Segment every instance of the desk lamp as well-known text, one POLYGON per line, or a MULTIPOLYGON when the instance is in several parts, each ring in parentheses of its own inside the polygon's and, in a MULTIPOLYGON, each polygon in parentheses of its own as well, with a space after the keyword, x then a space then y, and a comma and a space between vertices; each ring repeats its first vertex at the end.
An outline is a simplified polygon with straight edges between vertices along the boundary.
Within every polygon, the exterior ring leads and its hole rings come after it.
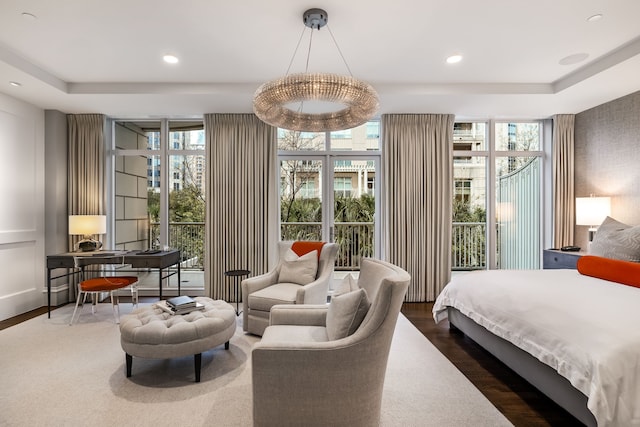
POLYGON ((93 235, 106 233, 106 215, 69 215, 69 235, 82 235, 83 239, 76 243, 75 250, 81 252, 94 251, 102 248, 102 242, 93 239, 93 235))
POLYGON ((599 225, 610 215, 611 209, 611 204, 610 197, 597 197, 591 196, 589 197, 582 197, 576 198, 576 225, 584 225, 589 226, 589 234, 588 241, 591 243, 599 225))

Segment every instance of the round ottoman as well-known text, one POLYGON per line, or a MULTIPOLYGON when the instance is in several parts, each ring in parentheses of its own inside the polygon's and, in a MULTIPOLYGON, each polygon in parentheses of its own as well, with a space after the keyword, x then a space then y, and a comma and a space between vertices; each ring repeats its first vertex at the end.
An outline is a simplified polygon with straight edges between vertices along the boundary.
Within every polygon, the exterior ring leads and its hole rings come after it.
POLYGON ((126 371, 127 377, 131 377, 132 360, 133 356, 145 358, 164 359, 194 355, 195 371, 195 381, 200 383, 201 353, 224 343, 225 349, 229 349, 229 340, 234 335, 236 328, 236 313, 234 307, 222 300, 214 300, 204 297, 193 298, 204 305, 204 309, 193 311, 187 314, 171 314, 154 305, 137 309, 130 314, 122 317, 120 323, 121 345, 126 354, 126 371))

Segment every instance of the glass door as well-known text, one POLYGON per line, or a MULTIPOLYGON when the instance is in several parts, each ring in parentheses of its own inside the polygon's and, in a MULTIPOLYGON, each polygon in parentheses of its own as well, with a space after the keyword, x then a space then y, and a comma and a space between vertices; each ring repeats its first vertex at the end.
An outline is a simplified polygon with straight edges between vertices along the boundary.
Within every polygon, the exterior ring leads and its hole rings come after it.
MULTIPOLYGON (((204 224, 205 208, 204 191, 205 147, 204 128, 202 120, 162 120, 115 120, 114 125, 114 159, 113 202, 114 248, 124 250, 162 249, 167 247, 181 250, 181 290, 198 293, 204 291, 204 224)), ((149 279, 141 280, 140 288, 152 292, 157 292, 157 272, 148 272, 149 279)), ((177 281, 173 279, 166 281, 171 290, 177 287, 177 281)))
POLYGON ((280 216, 281 240, 303 240, 320 241, 329 239, 327 228, 323 226, 323 181, 324 159, 316 157, 290 157, 280 160, 280 216))
POLYGON ((380 211, 377 179, 381 157, 379 139, 379 122, 371 121, 357 128, 331 132, 301 132, 278 129, 278 141, 280 176, 280 240, 318 240, 339 243, 339 249, 335 270, 358 271, 362 257, 374 257, 381 252, 377 218, 380 211))
POLYGON ((372 157, 356 157, 340 155, 332 156, 333 178, 332 192, 333 200, 333 209, 330 228, 331 232, 331 240, 339 244, 339 250, 336 262, 336 270, 353 271, 360 269, 360 260, 364 257, 373 257, 376 252, 376 225, 377 199, 376 195, 377 159, 372 157))
POLYGON ((543 123, 538 121, 506 122, 455 122, 453 136, 453 169, 454 187, 452 229, 452 270, 491 269, 536 269, 540 266, 542 236, 543 174, 543 123))

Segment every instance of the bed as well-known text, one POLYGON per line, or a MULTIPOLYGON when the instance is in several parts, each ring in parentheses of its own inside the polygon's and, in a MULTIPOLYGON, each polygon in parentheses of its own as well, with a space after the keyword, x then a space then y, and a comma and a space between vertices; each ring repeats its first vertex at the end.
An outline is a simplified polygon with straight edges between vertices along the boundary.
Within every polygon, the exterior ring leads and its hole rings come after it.
POLYGON ((616 426, 640 426, 640 288, 582 274, 576 270, 491 270, 470 272, 456 275, 434 302, 433 314, 436 322, 449 318, 450 323, 486 349, 586 425, 603 427, 616 426))

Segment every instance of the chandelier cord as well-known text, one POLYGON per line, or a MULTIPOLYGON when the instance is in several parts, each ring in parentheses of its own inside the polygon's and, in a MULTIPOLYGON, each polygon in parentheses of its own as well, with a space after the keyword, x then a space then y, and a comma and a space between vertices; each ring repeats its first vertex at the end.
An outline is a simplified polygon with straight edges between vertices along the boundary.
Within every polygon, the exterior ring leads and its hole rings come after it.
MULTIPOLYGON (((313 36, 313 28, 311 28, 310 33, 309 42, 306 61, 305 68, 305 73, 308 73, 310 58, 312 44, 313 36)), ((304 106, 304 100, 301 100, 298 107, 297 111, 298 113, 302 113, 304 106)), ((306 31, 306 26, 305 29, 306 31)))
POLYGON ((289 65, 285 74, 285 75, 289 75, 290 70, 294 61, 299 47, 307 27, 304 27, 300 35, 300 37, 297 44, 292 57, 291 58, 289 65))
POLYGON ((337 49, 349 73, 351 77, 353 77, 353 73, 351 71, 350 67, 349 67, 345 58, 333 34, 328 23, 327 22, 326 26, 337 49))
POLYGON ((307 55, 305 70, 305 73, 308 73, 309 64, 311 51, 313 36, 313 29, 311 29, 311 33, 310 34, 308 50, 307 55))

